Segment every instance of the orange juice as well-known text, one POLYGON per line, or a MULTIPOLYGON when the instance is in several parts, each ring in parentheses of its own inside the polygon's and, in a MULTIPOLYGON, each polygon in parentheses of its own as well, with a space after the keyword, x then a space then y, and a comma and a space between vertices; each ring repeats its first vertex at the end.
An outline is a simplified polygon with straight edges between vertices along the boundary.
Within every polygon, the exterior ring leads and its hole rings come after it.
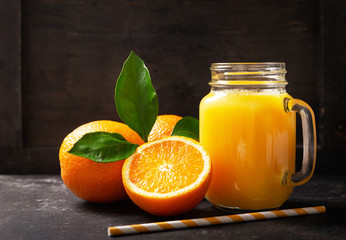
POLYGON ((284 186, 281 181, 285 172, 295 172, 296 121, 294 112, 285 112, 283 104, 285 98, 291 98, 284 89, 266 88, 261 90, 254 88, 225 88, 212 91, 202 99, 200 106, 200 141, 210 155, 213 169, 212 180, 206 198, 211 202, 220 207, 248 209, 266 209, 279 207, 287 200, 293 190, 292 186, 284 186))

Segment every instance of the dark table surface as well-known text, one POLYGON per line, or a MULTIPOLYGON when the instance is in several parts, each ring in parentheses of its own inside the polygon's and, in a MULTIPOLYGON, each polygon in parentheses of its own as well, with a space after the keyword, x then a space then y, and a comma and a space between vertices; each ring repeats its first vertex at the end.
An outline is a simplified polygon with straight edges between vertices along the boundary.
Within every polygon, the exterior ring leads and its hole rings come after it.
MULTIPOLYGON (((129 199, 113 204, 92 204, 79 199, 72 194, 65 186, 59 176, 53 175, 31 175, 27 176, 9 175, 0 175, 0 239, 111 239, 107 234, 107 228, 113 226, 171 220, 215 216, 230 214, 220 211, 204 199, 196 208, 185 214, 175 217, 156 217, 148 214, 137 208, 129 199)), ((326 214, 293 217, 251 222, 221 225, 179 230, 122 236, 117 238, 124 239, 254 239, 329 239, 346 239, 346 175, 332 176, 319 175, 312 178, 307 184, 295 188, 294 193, 280 209, 324 205, 328 209, 326 214)))

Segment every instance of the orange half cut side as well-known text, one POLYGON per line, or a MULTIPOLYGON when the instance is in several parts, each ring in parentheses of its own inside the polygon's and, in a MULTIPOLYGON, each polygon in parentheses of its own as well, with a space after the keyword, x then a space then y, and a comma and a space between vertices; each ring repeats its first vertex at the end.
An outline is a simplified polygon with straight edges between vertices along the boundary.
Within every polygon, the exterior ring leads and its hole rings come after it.
POLYGON ((209 185, 211 177, 211 162, 208 154, 198 142, 192 139, 184 137, 171 136, 141 145, 132 156, 125 161, 122 172, 124 186, 129 196, 137 206, 154 215, 177 215, 192 209, 203 199, 209 185))

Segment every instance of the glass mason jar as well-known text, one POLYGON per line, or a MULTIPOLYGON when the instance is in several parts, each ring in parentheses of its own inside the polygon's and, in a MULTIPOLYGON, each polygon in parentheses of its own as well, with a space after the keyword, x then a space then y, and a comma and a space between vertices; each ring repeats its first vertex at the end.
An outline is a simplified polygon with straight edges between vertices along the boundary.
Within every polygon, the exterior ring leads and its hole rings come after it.
POLYGON ((310 179, 314 171, 316 154, 316 135, 314 114, 309 105, 302 101, 291 97, 286 91, 285 87, 287 83, 285 76, 286 72, 284 63, 212 63, 211 68, 211 92, 203 98, 200 104, 200 142, 210 154, 213 169, 211 184, 205 197, 215 205, 222 208, 231 208, 253 210, 279 208, 288 198, 292 192, 294 186, 303 184, 310 179), (303 138, 303 157, 301 170, 295 174, 296 134, 296 113, 300 114, 302 122, 303 138))

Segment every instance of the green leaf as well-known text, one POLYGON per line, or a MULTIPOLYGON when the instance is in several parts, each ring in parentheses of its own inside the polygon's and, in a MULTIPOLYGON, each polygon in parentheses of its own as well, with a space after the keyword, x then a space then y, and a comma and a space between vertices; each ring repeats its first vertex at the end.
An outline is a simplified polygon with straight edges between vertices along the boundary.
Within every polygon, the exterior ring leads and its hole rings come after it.
POLYGON ((125 140, 123 136, 117 133, 99 132, 93 132, 86 134, 76 142, 72 148, 69 152, 74 155, 87 158, 99 163, 112 162, 122 160, 127 158, 133 154, 139 145, 131 143, 125 140))
POLYGON ((183 118, 177 122, 171 134, 172 136, 174 135, 179 136, 183 136, 195 139, 195 140, 199 141, 199 120, 195 118, 189 116, 183 118))
POLYGON ((156 120, 158 113, 158 100, 156 92, 151 82, 149 72, 142 59, 139 58, 132 50, 124 64, 121 72, 117 80, 115 91, 115 102, 118 114, 122 121, 132 129, 137 132, 142 139, 146 142, 149 134, 156 120))

